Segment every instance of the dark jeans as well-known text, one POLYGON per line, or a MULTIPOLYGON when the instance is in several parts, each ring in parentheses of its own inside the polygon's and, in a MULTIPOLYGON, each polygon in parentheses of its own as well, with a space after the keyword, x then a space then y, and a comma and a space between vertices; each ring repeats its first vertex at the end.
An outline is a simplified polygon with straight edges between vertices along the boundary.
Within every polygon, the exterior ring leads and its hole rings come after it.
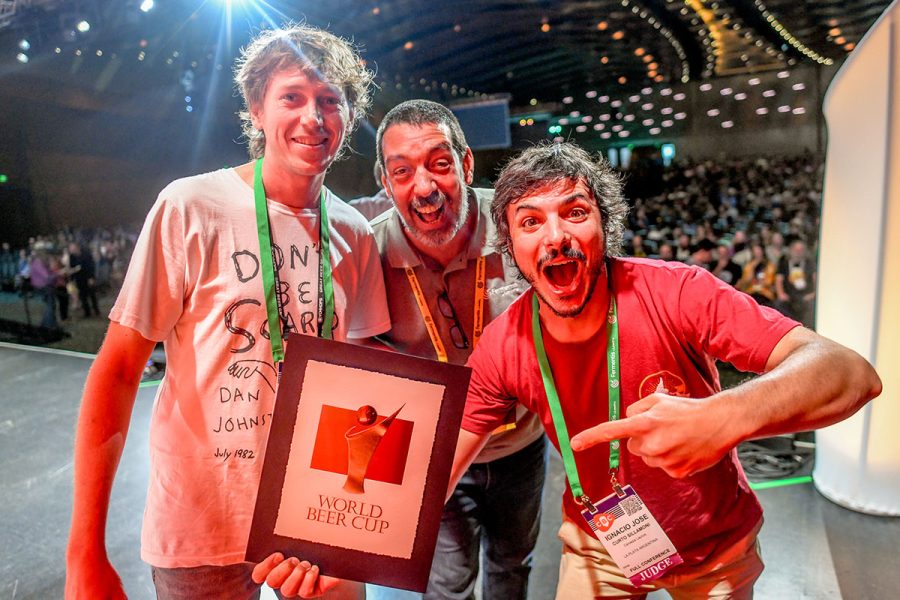
POLYGON ((95 286, 86 282, 76 282, 78 293, 80 303, 85 317, 90 317, 92 311, 95 316, 100 316, 95 286))
POLYGON ((260 585, 254 583, 251 578, 254 563, 242 563, 228 566, 207 566, 191 568, 165 568, 151 567, 152 577, 158 600, 197 600, 203 598, 222 600, 257 600, 260 596, 260 585))
POLYGON ((487 463, 473 464, 463 476, 450 499, 445 506, 428 588, 424 596, 426 600, 474 599, 475 582, 479 569, 479 549, 483 550, 483 575, 482 600, 513 600, 526 598, 533 551, 538 535, 541 510, 541 497, 545 477, 547 451, 546 440, 543 434, 538 440, 512 455, 487 463))

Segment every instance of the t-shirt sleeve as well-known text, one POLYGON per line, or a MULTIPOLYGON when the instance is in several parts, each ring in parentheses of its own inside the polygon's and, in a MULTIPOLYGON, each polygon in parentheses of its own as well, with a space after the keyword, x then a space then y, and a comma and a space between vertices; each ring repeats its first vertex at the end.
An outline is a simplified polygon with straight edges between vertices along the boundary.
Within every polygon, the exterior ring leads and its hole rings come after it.
POLYGON ((164 190, 148 214, 132 255, 123 285, 109 316, 110 320, 138 331, 144 338, 155 341, 163 341, 171 332, 183 311, 185 292, 185 237, 183 215, 172 202, 166 199, 164 190))
POLYGON ((489 325, 478 345, 468 359, 467 364, 472 370, 461 428, 467 431, 478 434, 489 434, 502 424, 513 421, 517 400, 506 388, 503 382, 502 371, 496 361, 502 354, 498 345, 491 343, 495 340, 502 341, 502 335, 497 336, 498 331, 492 331, 489 325))
POLYGON ((347 337, 357 339, 371 337, 388 331, 391 325, 380 258, 371 228, 367 225, 360 235, 353 255, 358 262, 359 284, 355 292, 355 297, 347 299, 350 318, 347 330, 347 337))
POLYGON ((687 341, 699 351, 732 364, 739 370, 758 373, 763 372, 771 352, 784 335, 801 324, 770 308, 761 306, 752 298, 719 280, 704 270, 693 267, 684 275, 679 295, 678 312, 687 341))

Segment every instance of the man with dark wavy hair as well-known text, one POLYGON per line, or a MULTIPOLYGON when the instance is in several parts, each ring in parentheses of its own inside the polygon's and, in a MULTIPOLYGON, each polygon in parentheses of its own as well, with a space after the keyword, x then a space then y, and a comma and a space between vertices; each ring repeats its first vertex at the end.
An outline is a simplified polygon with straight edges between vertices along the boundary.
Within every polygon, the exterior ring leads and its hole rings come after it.
POLYGON ((109 331, 87 379, 76 438, 73 518, 67 555, 66 598, 125 598, 121 582, 109 560, 104 541, 109 496, 144 366, 157 341, 166 344, 167 372, 154 405, 150 439, 151 472, 142 537, 142 558, 150 564, 159 599, 209 598, 243 600, 257 597, 263 579, 286 595, 356 597, 361 586, 318 576, 318 567, 275 553, 257 566, 243 562, 273 407, 283 338, 292 333, 292 343, 302 343, 302 334, 342 340, 368 338, 390 328, 377 249, 366 220, 323 186, 326 171, 346 146, 347 136, 368 107, 371 76, 349 44, 326 32, 306 26, 290 26, 263 32, 244 49, 234 77, 246 103, 242 116, 252 163, 175 181, 163 190, 147 218, 118 300, 111 312, 109 331))
POLYGON ((756 544, 763 514, 737 459, 735 445, 748 439, 822 427, 848 417, 881 391, 879 376, 862 357, 756 302, 698 267, 663 261, 619 257, 625 211, 620 182, 608 165, 569 143, 530 148, 511 161, 498 176, 492 212, 497 223, 498 244, 508 252, 533 288, 490 324, 468 362, 473 372, 451 479, 451 486, 487 441, 492 430, 520 403, 540 416, 549 438, 563 456, 569 490, 564 495, 564 517, 559 536, 564 543, 556 598, 640 597, 661 588, 677 598, 748 598, 763 567, 756 544), (715 360, 722 360, 763 375, 729 390, 721 390, 715 360))

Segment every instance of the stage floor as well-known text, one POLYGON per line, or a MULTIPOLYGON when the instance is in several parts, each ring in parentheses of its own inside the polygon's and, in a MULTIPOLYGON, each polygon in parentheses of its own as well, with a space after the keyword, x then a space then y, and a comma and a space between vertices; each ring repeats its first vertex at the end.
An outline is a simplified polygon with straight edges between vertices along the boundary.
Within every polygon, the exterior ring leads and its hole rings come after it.
MULTIPOLYGON (((66 542, 71 518, 72 447, 80 395, 93 356, 0 344, 0 532, 0 600, 63 598, 66 542)), ((864 515, 838 507, 821 497, 810 483, 758 491, 767 517, 760 537, 766 569, 756 587, 756 598, 780 600, 806 599, 893 600, 900 589, 900 571, 896 567, 900 519, 864 515)), ((155 385, 140 388, 132 423, 112 495, 107 536, 108 551, 131 600, 155 599, 149 569, 139 558, 140 524, 148 475, 147 438, 155 385)), ((545 493, 544 515, 531 580, 530 599, 553 599, 557 577, 559 543, 556 538, 564 476, 561 463, 554 452, 545 493)), ((655 593, 650 598, 667 598, 667 594, 655 593)))

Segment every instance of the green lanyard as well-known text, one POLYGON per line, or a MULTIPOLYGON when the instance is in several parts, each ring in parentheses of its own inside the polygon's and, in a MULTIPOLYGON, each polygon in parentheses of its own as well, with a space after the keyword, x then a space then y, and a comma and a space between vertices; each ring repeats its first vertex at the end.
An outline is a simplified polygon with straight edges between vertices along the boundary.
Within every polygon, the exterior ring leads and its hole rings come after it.
MULTIPOLYGON (((263 157, 256 161, 254 173, 254 196, 257 230, 259 241, 261 268, 273 361, 277 366, 284 358, 284 350, 278 296, 276 292, 278 275, 274 268, 271 243, 271 237, 264 185, 262 179, 263 157)), ((319 336, 331 340, 334 314, 334 297, 330 256, 330 237, 325 198, 324 186, 320 194, 320 249, 319 272, 319 336)))
MULTIPOLYGON (((577 502, 589 506, 593 505, 581 486, 567 428, 560 404, 559 398, 543 342, 539 316, 539 301, 535 292, 532 297, 532 326, 535 349, 554 426, 556 430, 560 451, 573 496, 577 502)), ((610 294, 610 302, 608 316, 607 341, 608 391, 609 421, 619 420, 620 408, 620 398, 618 326, 615 298, 610 294)), ((619 439, 610 441, 609 466, 613 488, 621 496, 621 488, 616 480, 615 475, 618 470, 620 461, 619 439)))

